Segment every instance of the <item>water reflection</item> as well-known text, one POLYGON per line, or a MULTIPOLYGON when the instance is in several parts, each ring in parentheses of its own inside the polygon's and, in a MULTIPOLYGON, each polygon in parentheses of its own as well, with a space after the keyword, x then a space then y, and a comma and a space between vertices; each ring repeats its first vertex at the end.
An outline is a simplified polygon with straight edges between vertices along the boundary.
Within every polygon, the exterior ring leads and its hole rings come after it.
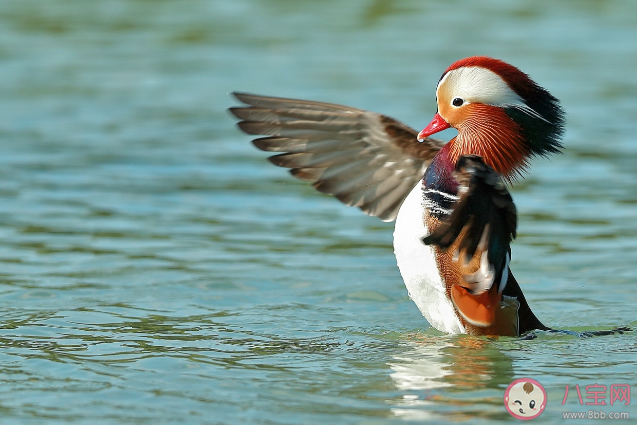
POLYGON ((390 375, 398 390, 406 392, 391 410, 394 415, 403 419, 416 420, 434 419, 445 420, 461 420, 478 417, 491 418, 506 416, 502 407, 502 398, 492 396, 494 391, 490 391, 490 396, 484 396, 484 390, 499 390, 513 380, 514 374, 512 360, 509 356, 496 348, 492 340, 468 336, 428 336, 410 342, 411 350, 394 356, 394 360, 389 365, 392 371, 390 375))

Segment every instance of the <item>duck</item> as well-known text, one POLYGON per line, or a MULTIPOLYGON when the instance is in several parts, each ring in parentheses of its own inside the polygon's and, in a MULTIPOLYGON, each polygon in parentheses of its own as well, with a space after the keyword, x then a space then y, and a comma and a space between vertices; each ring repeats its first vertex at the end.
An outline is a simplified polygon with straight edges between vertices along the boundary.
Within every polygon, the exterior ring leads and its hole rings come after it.
POLYGON ((527 173, 532 159, 562 152, 565 114, 558 99, 516 67, 501 60, 485 56, 473 56, 453 62, 442 74, 436 86, 437 111, 429 124, 420 132, 391 117, 374 112, 337 104, 233 92, 233 96, 245 105, 228 109, 239 121, 238 128, 247 134, 265 136, 252 140, 258 149, 276 154, 268 158, 275 166, 287 168, 295 178, 309 182, 318 190, 383 221, 395 221, 393 245, 398 267, 410 297, 431 326, 444 333, 486 336, 520 336, 533 331, 551 330, 536 317, 511 271, 511 244, 516 236, 517 210, 508 188, 527 173), (455 128, 458 134, 447 142, 430 137, 446 128, 455 128))

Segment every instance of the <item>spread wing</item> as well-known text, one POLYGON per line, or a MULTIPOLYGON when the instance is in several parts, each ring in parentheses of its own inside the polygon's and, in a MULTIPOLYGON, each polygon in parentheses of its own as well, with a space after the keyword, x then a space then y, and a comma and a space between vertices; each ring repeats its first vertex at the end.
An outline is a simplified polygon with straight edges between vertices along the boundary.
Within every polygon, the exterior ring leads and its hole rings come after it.
POLYGON ((453 244, 458 248, 454 258, 467 264, 477 255, 481 256, 480 261, 481 267, 473 276, 464 276, 470 290, 477 293, 483 292, 490 288, 494 281, 499 281, 499 292, 503 291, 508 275, 507 269, 510 258, 510 243, 516 237, 517 216, 516 207, 501 177, 477 155, 464 155, 458 160, 454 175, 459 184, 459 197, 450 216, 428 236, 423 239, 424 243, 438 246, 443 249, 447 249, 453 244))
POLYGON ((376 113, 340 105, 319 102, 262 96, 234 92, 233 96, 249 106, 229 108, 232 114, 243 121, 238 122, 239 128, 248 134, 270 136, 254 139, 253 144, 261 150, 281 153, 268 159, 277 166, 289 168, 292 175, 299 179, 311 182, 317 190, 334 196, 347 205, 358 207, 368 215, 377 216, 386 222, 394 220, 403 201, 420 179, 431 160, 445 143, 428 137, 422 144, 417 141, 417 131, 389 117, 376 113))

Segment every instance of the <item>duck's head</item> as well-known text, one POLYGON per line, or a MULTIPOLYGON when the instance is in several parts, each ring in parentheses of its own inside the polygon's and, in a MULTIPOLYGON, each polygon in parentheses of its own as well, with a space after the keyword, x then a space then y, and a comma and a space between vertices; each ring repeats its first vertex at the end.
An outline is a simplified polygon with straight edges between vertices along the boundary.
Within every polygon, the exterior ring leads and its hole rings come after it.
POLYGON ((449 153, 454 164, 462 154, 476 154, 482 156, 488 164, 505 177, 512 178, 523 171, 529 159, 534 156, 543 156, 560 151, 561 146, 560 140, 564 127, 564 113, 558 100, 519 69, 500 60, 482 56, 476 56, 456 61, 443 74, 436 89, 438 111, 431 122, 418 136, 419 140, 450 127, 458 129, 458 135, 449 142, 449 153))

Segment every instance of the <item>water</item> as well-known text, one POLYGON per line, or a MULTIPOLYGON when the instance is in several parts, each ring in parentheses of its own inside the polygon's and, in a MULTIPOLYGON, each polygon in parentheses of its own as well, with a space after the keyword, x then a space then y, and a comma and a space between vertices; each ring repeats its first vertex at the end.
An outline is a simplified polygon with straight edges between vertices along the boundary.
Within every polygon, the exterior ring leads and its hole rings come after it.
POLYGON ((637 4, 630 1, 428 1, 258 1, 8 0, 0 3, 0 380, 0 423, 163 424, 376 424, 514 421, 501 405, 505 387, 516 378, 528 376, 544 384, 549 398, 542 422, 560 423, 563 411, 597 410, 637 413, 634 405, 580 406, 573 388, 594 384, 637 383, 637 334, 584 339, 546 334, 533 341, 447 336, 431 329, 408 298, 395 264, 391 244, 392 224, 379 222, 320 194, 276 168, 237 131, 225 109, 234 103, 226 93, 236 90, 337 102, 384 112, 420 129, 435 112, 434 88, 440 74, 453 61, 472 54, 490 54, 519 66, 561 99, 568 114, 565 155, 534 162, 530 175, 512 190, 520 215, 519 236, 513 246, 513 269, 537 315, 549 326, 567 329, 603 329, 623 325, 636 327, 637 239, 637 80, 637 4), (566 384, 572 388, 565 406, 561 406, 566 384))

